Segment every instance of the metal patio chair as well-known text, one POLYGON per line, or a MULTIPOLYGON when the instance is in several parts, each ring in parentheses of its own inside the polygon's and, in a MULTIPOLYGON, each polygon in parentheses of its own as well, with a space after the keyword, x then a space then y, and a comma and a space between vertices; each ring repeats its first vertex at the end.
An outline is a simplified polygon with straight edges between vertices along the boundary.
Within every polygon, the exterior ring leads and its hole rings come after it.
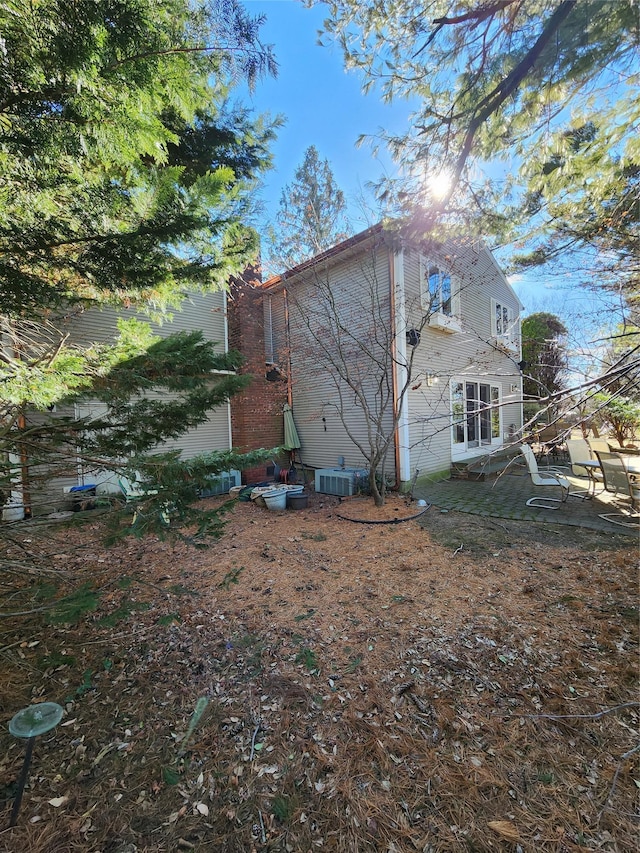
POLYGON ((640 505, 640 478, 636 475, 630 474, 625 464, 624 458, 619 454, 608 452, 596 452, 602 471, 605 490, 615 496, 614 501, 616 506, 621 512, 600 514, 600 518, 621 526, 636 528, 640 528, 640 513, 637 509, 640 505))
POLYGON ((561 498, 556 498, 536 496, 529 498, 526 502, 527 506, 555 510, 559 509, 561 504, 567 501, 570 491, 570 483, 560 471, 552 468, 540 472, 534 453, 527 444, 521 446, 521 451, 524 456, 532 482, 534 486, 556 486, 561 488, 561 498))
POLYGON ((610 452, 609 442, 605 438, 597 437, 591 437, 587 439, 589 447, 595 458, 595 452, 610 452))
POLYGON ((595 466, 595 455, 592 451, 588 442, 584 439, 579 438, 577 439, 567 439, 566 444, 570 461, 571 472, 574 477, 582 480, 587 479, 588 485, 586 490, 572 494, 584 498, 591 497, 595 492, 597 482, 602 484, 602 473, 598 468, 592 467, 588 469, 578 463, 583 462, 593 462, 595 466))

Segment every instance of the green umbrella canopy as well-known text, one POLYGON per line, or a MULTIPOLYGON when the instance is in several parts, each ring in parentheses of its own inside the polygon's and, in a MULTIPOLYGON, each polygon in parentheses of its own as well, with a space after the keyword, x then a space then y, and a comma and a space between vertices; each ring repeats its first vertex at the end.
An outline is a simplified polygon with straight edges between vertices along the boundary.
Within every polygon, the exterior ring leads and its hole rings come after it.
POLYGON ((290 451, 301 448, 301 444, 295 424, 291 407, 289 404, 285 404, 283 408, 284 422, 284 439, 283 448, 290 451))

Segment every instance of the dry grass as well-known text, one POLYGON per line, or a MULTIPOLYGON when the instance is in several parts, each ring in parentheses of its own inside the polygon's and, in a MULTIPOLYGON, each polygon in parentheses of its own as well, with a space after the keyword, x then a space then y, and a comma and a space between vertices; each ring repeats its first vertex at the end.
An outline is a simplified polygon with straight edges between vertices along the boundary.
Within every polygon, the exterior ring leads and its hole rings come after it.
MULTIPOLYGON (((37 611, 3 621, 1 687, 3 720, 33 701, 59 701, 67 710, 60 728, 37 741, 30 780, 17 827, 0 833, 0 851, 134 853, 187 850, 247 853, 254 851, 384 852, 636 850, 638 754, 636 549, 628 538, 428 511, 421 519, 393 525, 354 524, 336 517, 359 509, 316 496, 307 512, 273 514, 252 505, 238 504, 222 540, 203 553, 150 541, 102 548, 100 519, 83 528, 25 527, 13 556, 47 553, 59 573, 45 579, 58 589, 42 590, 42 576, 25 577, 19 590, 8 577, 2 591, 5 612, 37 611), (50 602, 82 584, 100 591, 94 607, 69 624, 49 622, 50 602), (208 707, 186 744, 183 740, 199 696, 208 698, 208 707)), ((24 746, 2 731, 4 793, 0 827, 7 824, 24 746)), ((392 517, 416 511, 397 502, 388 509, 392 517)))

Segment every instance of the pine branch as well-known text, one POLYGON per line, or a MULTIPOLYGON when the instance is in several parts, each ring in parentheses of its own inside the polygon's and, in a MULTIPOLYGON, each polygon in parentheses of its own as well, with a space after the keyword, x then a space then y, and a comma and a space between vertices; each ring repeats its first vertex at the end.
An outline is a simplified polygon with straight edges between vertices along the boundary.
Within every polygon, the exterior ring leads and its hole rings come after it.
POLYGON ((439 206, 442 209, 446 208, 460 179, 466 163, 471 153, 477 132, 490 116, 494 114, 511 95, 515 93, 531 71, 547 46, 576 5, 577 0, 563 0, 548 21, 537 41, 513 70, 486 96, 474 107, 472 119, 466 132, 462 148, 455 165, 451 189, 439 206))
POLYGON ((434 19, 433 23, 439 25, 455 25, 469 21, 473 21, 476 24, 494 16, 498 12, 516 3, 522 2, 520 0, 502 0, 490 6, 483 7, 478 9, 473 9, 466 13, 455 17, 442 17, 434 19))
MULTIPOLYGON (((221 45, 198 45, 190 47, 175 47, 162 50, 144 52, 131 55, 107 66, 107 71, 115 70, 127 64, 147 59, 152 57, 179 54, 208 53, 219 52, 247 54, 247 49, 221 45)), ((266 61, 269 57, 268 53, 265 49, 260 50, 256 49, 250 52, 266 61)), ((269 67, 272 67, 269 61, 269 67)))

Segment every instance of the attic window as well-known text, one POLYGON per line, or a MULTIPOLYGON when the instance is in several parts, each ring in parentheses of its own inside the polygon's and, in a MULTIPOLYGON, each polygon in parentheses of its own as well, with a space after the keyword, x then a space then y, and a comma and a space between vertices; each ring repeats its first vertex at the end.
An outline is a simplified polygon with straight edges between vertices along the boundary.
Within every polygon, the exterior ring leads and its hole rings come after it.
POLYGON ((439 312, 450 316, 452 312, 452 303, 451 280, 450 274, 435 266, 429 266, 427 272, 427 284, 431 307, 434 312, 439 312))

